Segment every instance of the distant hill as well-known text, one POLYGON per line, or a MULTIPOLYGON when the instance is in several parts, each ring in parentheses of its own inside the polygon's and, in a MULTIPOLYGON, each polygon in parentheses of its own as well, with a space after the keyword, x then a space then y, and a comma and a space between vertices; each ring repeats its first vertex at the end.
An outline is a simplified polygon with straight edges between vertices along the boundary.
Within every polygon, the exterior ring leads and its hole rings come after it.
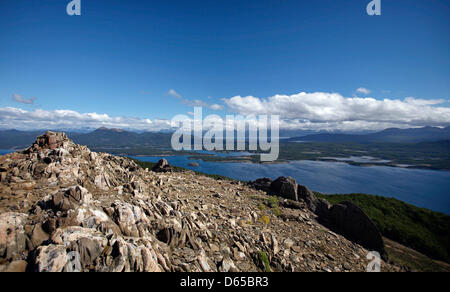
MULTIPOLYGON (((350 142, 359 143, 409 143, 432 142, 446 140, 450 140, 450 127, 445 128, 425 127, 426 128, 406 129, 387 129, 380 132, 368 134, 317 134, 287 139, 284 141, 293 142, 301 141, 308 142, 319 142, 342 143, 350 142)), ((111 148, 140 147, 170 148, 171 133, 155 132, 146 132, 140 133, 118 129, 102 128, 86 133, 72 132, 67 132, 68 137, 78 144, 85 145, 91 148, 100 148, 104 149, 111 148)), ((0 149, 22 149, 27 147, 35 141, 36 137, 44 133, 46 130, 34 131, 0 130, 0 149)))
POLYGON ((318 134, 292 138, 287 141, 291 142, 320 142, 343 143, 349 142, 358 143, 408 143, 429 142, 445 140, 450 140, 450 127, 443 128, 431 127, 426 127, 422 128, 415 128, 405 129, 391 128, 375 133, 361 135, 355 134, 318 134))
MULTIPOLYGON (((68 137, 78 144, 85 145, 92 148, 133 147, 139 146, 156 147, 170 147, 171 134, 150 132, 138 133, 116 129, 100 128, 89 133, 67 133, 68 137)), ((27 147, 33 143, 37 136, 41 135, 46 131, 29 131, 5 130, 0 132, 0 149, 21 149, 27 147)))
POLYGON ((42 135, 43 131, 33 131, 27 132, 15 130, 4 130, 0 132, 0 149, 23 149, 30 146, 36 139, 37 136, 42 135))

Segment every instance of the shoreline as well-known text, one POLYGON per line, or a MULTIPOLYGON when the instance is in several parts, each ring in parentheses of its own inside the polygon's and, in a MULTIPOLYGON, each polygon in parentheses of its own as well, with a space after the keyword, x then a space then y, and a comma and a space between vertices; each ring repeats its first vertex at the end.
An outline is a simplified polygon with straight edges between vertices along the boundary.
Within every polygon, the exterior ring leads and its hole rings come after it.
MULTIPOLYGON (((361 162, 346 160, 346 161, 335 159, 326 159, 315 158, 296 160, 279 160, 271 162, 262 162, 253 160, 250 156, 234 156, 229 158, 225 157, 220 157, 213 154, 209 154, 195 153, 195 154, 183 152, 179 153, 173 153, 167 154, 163 153, 157 154, 141 154, 137 155, 121 153, 108 152, 114 155, 122 156, 145 157, 166 157, 187 156, 191 160, 200 160, 203 162, 230 163, 244 163, 268 165, 275 165, 288 164, 294 162, 310 161, 321 162, 343 163, 354 166, 363 167, 373 167, 380 166, 404 169, 430 170, 437 171, 450 171, 450 168, 440 168, 431 166, 421 165, 404 164, 400 163, 396 164, 390 163, 361 162), (209 159, 207 158, 217 157, 219 159, 209 159)), ((0 149, 0 151, 11 151, 10 153, 0 154, 1 156, 20 151, 16 149, 0 149)))
MULTIPOLYGON (((269 165, 275 165, 288 164, 292 162, 310 161, 321 162, 343 163, 354 166, 363 167, 373 167, 380 166, 396 168, 405 169, 433 170, 436 171, 450 171, 450 169, 444 168, 438 168, 429 166, 413 165, 408 165, 384 163, 357 162, 353 161, 345 161, 330 159, 318 159, 310 158, 312 159, 292 160, 282 160, 270 162, 255 162, 254 160, 248 159, 238 160, 237 157, 232 157, 235 159, 211 159, 207 159, 197 157, 193 158, 189 157, 189 159, 196 160, 200 160, 204 162, 230 163, 247 163, 269 165)), ((148 157, 161 157, 165 155, 148 155, 148 157)), ((179 156, 177 155, 166 156, 168 157, 179 156)))

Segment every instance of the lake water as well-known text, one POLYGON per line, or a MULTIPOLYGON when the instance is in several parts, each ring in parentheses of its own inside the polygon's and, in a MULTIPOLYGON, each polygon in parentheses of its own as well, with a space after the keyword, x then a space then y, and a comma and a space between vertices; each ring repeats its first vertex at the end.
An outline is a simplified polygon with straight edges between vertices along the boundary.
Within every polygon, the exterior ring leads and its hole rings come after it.
POLYGON ((142 161, 157 162, 162 158, 166 158, 170 164, 206 173, 221 175, 241 180, 253 180, 264 177, 275 179, 281 176, 290 176, 295 178, 300 184, 305 185, 313 190, 328 194, 364 193, 395 198, 414 205, 445 213, 450 215, 450 171, 442 171, 398 168, 381 166, 361 167, 339 162, 298 161, 285 164, 262 164, 206 162, 199 160, 191 160, 186 156, 175 156, 171 157, 133 157, 142 161), (200 163, 198 168, 187 165, 192 162, 200 163))
MULTIPOLYGON (((206 162, 199 160, 191 160, 186 156, 174 156, 170 157, 133 157, 142 161, 157 162, 162 158, 166 158, 170 164, 181 167, 206 173, 222 175, 240 180, 254 180, 265 177, 275 179, 281 176, 292 176, 301 184, 307 186, 313 190, 329 194, 342 193, 365 193, 395 198, 414 205, 445 213, 450 215, 450 171, 442 171, 398 168, 381 166, 362 167, 354 166, 341 162, 298 161, 285 164, 262 164, 206 162), (188 166, 193 162, 199 163, 199 167, 188 166)), ((8 150, 0 150, 0 155, 4 155, 14 151, 8 150)), ((228 155, 237 156, 235 152, 228 155)), ((227 155, 222 152, 221 156, 227 155)))
POLYGON ((378 164, 384 163, 388 163, 391 161, 389 160, 385 160, 372 157, 368 156, 357 157, 355 156, 351 156, 346 158, 338 157, 322 157, 322 159, 334 160, 344 162, 349 162, 368 163, 380 163, 378 164))

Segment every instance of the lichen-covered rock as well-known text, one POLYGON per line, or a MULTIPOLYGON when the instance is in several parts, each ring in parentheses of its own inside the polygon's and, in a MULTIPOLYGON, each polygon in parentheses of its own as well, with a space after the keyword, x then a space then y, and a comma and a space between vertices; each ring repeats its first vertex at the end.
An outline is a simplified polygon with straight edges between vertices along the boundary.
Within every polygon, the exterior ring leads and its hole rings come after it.
POLYGON ((82 271, 87 271, 96 261, 101 255, 108 243, 108 239, 101 233, 91 229, 73 226, 58 230, 52 237, 52 244, 46 246, 42 246, 38 248, 35 264, 35 269, 40 272, 82 271))
POLYGON ((331 226, 335 229, 341 232, 350 239, 373 251, 377 251, 381 254, 383 258, 387 260, 387 255, 382 237, 378 229, 366 214, 357 206, 350 202, 346 201, 331 207, 328 219, 331 226))
POLYGON ((65 268, 68 263, 68 256, 66 251, 66 247, 63 245, 51 245, 47 246, 42 246, 38 247, 37 251, 37 255, 34 263, 35 267, 35 271, 40 272, 62 272, 65 268))
POLYGON ((44 231, 41 224, 37 224, 33 226, 33 228, 31 236, 31 242, 33 246, 33 247, 37 247, 44 243, 45 241, 49 240, 49 234, 44 231))
POLYGON ((144 240, 141 244, 136 244, 136 241, 128 242, 121 238, 119 238, 112 247, 111 258, 112 256, 112 263, 110 267, 110 272, 129 272, 133 271, 138 272, 155 272, 170 271, 166 261, 163 256, 156 252, 152 247, 150 242, 144 240))
POLYGON ((79 186, 69 187, 71 188, 64 189, 54 194, 52 199, 55 210, 65 212, 76 208, 81 205, 85 204, 89 204, 93 196, 84 188, 79 186))
POLYGON ((255 181, 250 183, 249 185, 258 190, 261 190, 265 192, 270 193, 271 191, 271 186, 273 182, 274 181, 269 178, 260 178, 262 179, 258 179, 255 181))
POLYGON ((2 272, 9 273, 21 273, 26 272, 28 264, 27 262, 23 260, 18 260, 20 261, 14 261, 8 264, 4 265, 0 265, 0 273, 4 273, 2 272))
POLYGON ((26 149, 26 153, 37 152, 48 149, 50 150, 54 150, 54 149, 66 146, 67 145, 63 144, 70 141, 64 133, 57 133, 49 131, 47 133, 43 135, 38 137, 35 143, 27 150, 26 149))
POLYGON ((8 212, 10 213, 6 213, 0 214, 0 257, 7 260, 17 259, 21 259, 22 255, 26 248, 26 239, 27 239, 24 227, 26 221, 29 215, 17 213, 8 212))
POLYGON ((172 167, 171 167, 166 159, 161 159, 157 164, 152 170, 153 172, 157 172, 161 173, 170 172, 172 171, 172 167))
POLYGON ((138 237, 143 237, 146 235, 147 229, 149 225, 149 221, 144 211, 140 207, 119 201, 115 201, 112 206, 114 212, 112 216, 113 219, 119 227, 121 231, 125 236, 138 237))
POLYGON ((298 192, 297 194, 298 185, 294 178, 288 177, 280 177, 271 184, 271 191, 275 193, 280 197, 296 201, 298 201, 298 192))
POLYGON ((314 209, 315 214, 319 216, 319 219, 323 220, 324 222, 328 222, 330 211, 330 210, 332 206, 329 202, 321 198, 319 198, 315 203, 315 211, 314 209))
POLYGON ((300 185, 298 187, 298 198, 304 201, 309 209, 310 210, 315 213, 316 212, 317 204, 318 204, 317 199, 313 192, 308 188, 304 186, 300 185))

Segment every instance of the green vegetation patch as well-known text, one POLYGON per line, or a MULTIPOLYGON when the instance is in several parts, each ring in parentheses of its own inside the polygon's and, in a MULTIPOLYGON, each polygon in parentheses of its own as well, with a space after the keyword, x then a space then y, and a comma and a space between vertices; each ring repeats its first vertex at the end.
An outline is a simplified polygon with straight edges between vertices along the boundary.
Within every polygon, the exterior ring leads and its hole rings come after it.
POLYGON ((272 212, 272 214, 278 217, 282 215, 282 213, 279 207, 278 197, 276 196, 274 196, 267 199, 266 200, 266 205, 269 206, 272 212))
POLYGON ((264 271, 268 273, 271 272, 270 265, 270 263, 267 255, 264 251, 260 251, 259 254, 259 259, 264 266, 264 271))

